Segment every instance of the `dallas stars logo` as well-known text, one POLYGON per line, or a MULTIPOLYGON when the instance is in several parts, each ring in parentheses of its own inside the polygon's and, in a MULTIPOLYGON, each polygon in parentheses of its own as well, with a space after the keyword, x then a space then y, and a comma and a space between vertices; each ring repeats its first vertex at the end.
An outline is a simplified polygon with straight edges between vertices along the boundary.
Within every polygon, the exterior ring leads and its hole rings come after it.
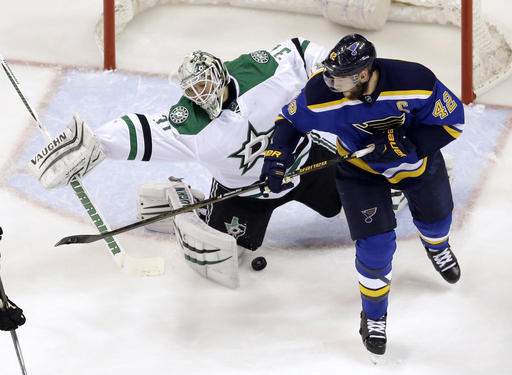
POLYGON ((239 168, 242 170, 242 175, 252 168, 259 158, 263 158, 263 153, 269 144, 274 131, 273 127, 265 132, 258 133, 253 125, 249 122, 247 137, 246 141, 242 145, 240 149, 228 156, 228 157, 241 159, 239 168))
POLYGON ((235 239, 245 234, 247 226, 247 225, 240 223, 238 217, 234 216, 232 219, 230 223, 225 222, 226 229, 228 234, 235 238, 235 239))

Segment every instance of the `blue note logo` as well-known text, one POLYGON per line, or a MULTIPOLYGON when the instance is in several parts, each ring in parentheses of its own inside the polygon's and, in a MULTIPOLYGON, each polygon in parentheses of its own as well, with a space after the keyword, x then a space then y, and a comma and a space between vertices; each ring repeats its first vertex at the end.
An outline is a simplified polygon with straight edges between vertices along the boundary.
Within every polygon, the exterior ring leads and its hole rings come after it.
POLYGON ((404 125, 406 120, 406 116, 403 112, 400 116, 391 116, 384 118, 366 121, 361 124, 357 123, 351 125, 360 131, 373 135, 388 130, 386 129, 398 128, 404 125))
POLYGON ((369 209, 363 210, 360 212, 363 214, 365 223, 369 224, 373 222, 373 217, 376 213, 377 211, 377 207, 374 207, 369 209))
POLYGON ((359 42, 353 42, 348 48, 349 51, 350 49, 352 57, 357 55, 357 50, 359 47, 359 42))

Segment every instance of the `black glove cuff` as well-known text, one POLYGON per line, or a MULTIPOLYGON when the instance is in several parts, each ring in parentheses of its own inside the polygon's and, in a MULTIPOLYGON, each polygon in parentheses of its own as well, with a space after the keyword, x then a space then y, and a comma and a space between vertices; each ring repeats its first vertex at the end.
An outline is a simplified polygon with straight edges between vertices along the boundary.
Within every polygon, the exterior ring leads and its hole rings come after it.
POLYGON ((290 149, 286 147, 275 147, 274 145, 270 145, 264 153, 264 157, 265 161, 277 161, 282 162, 284 167, 286 168, 290 167, 293 163, 293 157, 292 153, 290 149))

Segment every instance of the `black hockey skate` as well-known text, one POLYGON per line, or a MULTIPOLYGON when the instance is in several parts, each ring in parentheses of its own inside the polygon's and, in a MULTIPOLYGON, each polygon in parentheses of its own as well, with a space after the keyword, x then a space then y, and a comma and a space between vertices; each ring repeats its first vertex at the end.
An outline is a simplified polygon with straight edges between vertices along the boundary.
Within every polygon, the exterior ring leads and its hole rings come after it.
POLYGON ((381 318, 377 320, 373 320, 367 317, 365 313, 361 311, 361 319, 360 328, 359 332, 362 338, 363 343, 368 351, 374 354, 378 355, 382 355, 385 353, 387 340, 386 335, 386 324, 387 314, 381 318))
POLYGON ((444 279, 448 282, 452 284, 456 283, 460 278, 461 271, 457 260, 454 254, 451 250, 450 245, 447 248, 441 251, 434 251, 425 246, 425 248, 428 256, 437 272, 439 272, 444 279))

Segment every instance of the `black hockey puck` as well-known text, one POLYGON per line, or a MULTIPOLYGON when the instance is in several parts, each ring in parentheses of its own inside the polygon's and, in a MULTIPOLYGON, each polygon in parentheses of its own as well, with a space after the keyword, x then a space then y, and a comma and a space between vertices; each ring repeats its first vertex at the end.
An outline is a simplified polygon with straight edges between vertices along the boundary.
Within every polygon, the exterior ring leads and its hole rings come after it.
POLYGON ((264 269, 267 265, 267 262, 265 258, 260 256, 253 259, 251 263, 252 268, 256 271, 260 271, 264 269))

